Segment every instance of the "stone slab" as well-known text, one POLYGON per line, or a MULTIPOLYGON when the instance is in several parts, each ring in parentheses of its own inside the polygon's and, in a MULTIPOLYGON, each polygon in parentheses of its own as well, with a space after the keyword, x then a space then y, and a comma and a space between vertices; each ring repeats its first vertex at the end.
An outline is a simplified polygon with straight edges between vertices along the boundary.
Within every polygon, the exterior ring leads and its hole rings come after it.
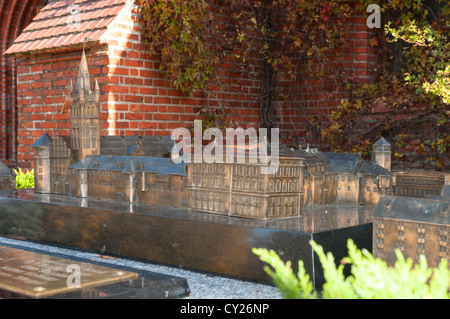
POLYGON ((370 219, 374 208, 355 206, 335 206, 317 207, 310 211, 305 210, 302 216, 271 221, 262 221, 188 211, 183 209, 87 199, 72 198, 64 196, 35 194, 31 191, 15 191, 0 193, 0 236, 31 240, 90 251, 100 251, 104 254, 166 264, 173 266, 225 275, 256 282, 271 283, 271 279, 263 269, 263 265, 257 256, 252 253, 252 247, 274 249, 284 261, 291 260, 295 269, 298 260, 303 259, 306 270, 314 280, 316 287, 320 287, 323 281, 320 264, 310 245, 310 241, 314 240, 327 251, 331 251, 337 261, 347 255, 347 239, 352 238, 359 248, 372 249, 372 225, 370 219))
POLYGON ((113 298, 117 299, 140 298, 168 298, 185 297, 190 293, 187 284, 175 277, 155 275, 144 277, 135 272, 100 265, 81 261, 0 245, 0 298, 11 299, 104 299, 113 298))

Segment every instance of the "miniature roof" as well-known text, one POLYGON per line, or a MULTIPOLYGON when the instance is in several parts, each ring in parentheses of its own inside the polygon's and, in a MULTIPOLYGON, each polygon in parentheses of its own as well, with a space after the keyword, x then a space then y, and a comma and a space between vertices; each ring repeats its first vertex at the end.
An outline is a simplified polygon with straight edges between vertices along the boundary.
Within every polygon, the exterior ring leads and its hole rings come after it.
POLYGON ((358 173, 364 175, 370 175, 385 176, 389 176, 392 174, 387 170, 379 165, 368 162, 364 162, 359 168, 356 173, 358 173))
POLYGON ((83 159, 80 162, 71 164, 72 165, 68 166, 76 169, 88 169, 91 165, 92 161, 92 157, 87 157, 83 159))
POLYGON ((53 140, 52 139, 47 133, 44 133, 31 147, 35 148, 36 147, 50 147, 51 144, 53 140))
POLYGON ((323 159, 319 156, 320 152, 318 151, 308 150, 310 151, 303 149, 291 149, 284 145, 285 144, 280 144, 279 147, 279 153, 281 157, 296 157, 301 158, 306 165, 322 164, 324 163, 323 159))
POLYGON ((120 11, 126 6, 127 0, 77 0, 69 2, 62 0, 58 1, 53 1, 40 10, 38 14, 31 23, 14 42, 14 43, 5 53, 12 54, 23 53, 33 51, 50 50, 56 48, 83 44, 85 41, 90 42, 97 42, 102 40, 102 36, 106 33, 108 25, 110 25, 117 16, 120 11))
POLYGON ((186 175, 185 168, 186 164, 183 163, 179 164, 173 163, 170 158, 153 157, 143 156, 125 156, 103 155, 97 155, 93 156, 90 156, 77 163, 70 164, 70 168, 91 170, 114 171, 118 171, 126 173, 142 171, 162 175, 174 174, 179 175, 186 175))
POLYGON ((102 155, 131 155, 138 143, 142 142, 142 149, 144 154, 148 156, 165 157, 170 157, 173 146, 173 142, 169 136, 102 136, 100 139, 100 147, 102 155))
POLYGON ((372 145, 376 146, 390 146, 390 144, 382 137, 374 144, 372 145))
POLYGON ((0 176, 11 176, 11 171, 0 159, 0 176))
POLYGON ((90 75, 88 68, 87 60, 86 55, 84 49, 83 51, 80 64, 79 73, 78 73, 76 89, 78 90, 83 89, 91 90, 91 86, 90 75))
POLYGON ((131 155, 136 156, 140 155, 141 156, 145 155, 145 151, 144 153, 142 142, 136 143, 138 144, 128 146, 127 150, 126 155, 131 155))
POLYGON ((139 169, 139 165, 136 160, 129 160, 124 170, 122 171, 125 173, 134 173, 140 171, 139 169))
POLYGON ((317 154, 326 164, 326 171, 329 172, 339 173, 354 174, 357 169, 357 166, 361 159, 359 154, 347 153, 336 153, 318 152, 317 154))
POLYGON ((444 198, 440 199, 436 199, 405 197, 401 196, 397 197, 393 196, 382 196, 378 203, 373 214, 373 218, 376 218, 425 223, 439 224, 448 225, 448 216, 450 209, 450 201, 444 198))

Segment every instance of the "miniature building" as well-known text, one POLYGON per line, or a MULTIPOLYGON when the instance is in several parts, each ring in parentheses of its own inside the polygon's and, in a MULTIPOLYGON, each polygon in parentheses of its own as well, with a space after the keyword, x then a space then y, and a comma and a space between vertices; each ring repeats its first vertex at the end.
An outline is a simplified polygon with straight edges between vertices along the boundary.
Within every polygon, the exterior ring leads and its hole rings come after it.
POLYGON ((187 205, 186 178, 186 168, 184 164, 174 164, 169 157, 172 142, 166 138, 150 137, 141 138, 137 137, 99 137, 99 86, 97 80, 93 91, 85 55, 83 51, 76 87, 70 84, 69 89, 72 104, 70 110, 70 136, 57 136, 53 138, 46 133, 32 145, 34 152, 35 180, 35 189, 36 193, 69 195, 83 198, 88 197, 111 199, 119 201, 136 202, 183 207, 187 205), (102 146, 105 154, 101 155, 102 146))
POLYGON ((135 203, 140 202, 150 204, 155 204, 178 207, 187 205, 185 164, 173 164, 170 159, 144 156, 125 156, 99 155, 85 158, 81 161, 71 164, 68 170, 69 189, 67 195, 85 198, 90 197, 135 203))
POLYGON ((403 171, 401 172, 396 172, 394 180, 394 194, 397 196, 420 197, 425 197, 428 195, 440 195, 444 185, 449 183, 450 174, 442 172, 422 171, 403 171))
POLYGON ((99 109, 100 89, 97 79, 95 82, 95 88, 92 90, 91 82, 85 52, 83 52, 78 77, 75 90, 70 84, 69 89, 73 103, 70 116, 70 126, 71 146, 76 160, 79 161, 90 155, 100 155, 100 136, 99 109))
POLYGON ((380 157, 379 152, 385 154, 389 152, 389 145, 382 137, 374 146, 374 150, 372 154, 372 158, 371 162, 362 160, 359 154, 337 153, 326 153, 313 149, 285 150, 293 156, 302 158, 305 166, 305 171, 303 177, 304 193, 302 205, 308 205, 341 204, 359 204, 376 205, 380 197, 385 194, 392 194, 391 172, 385 168, 377 164, 375 159, 380 157), (379 150, 375 145, 380 144, 382 140, 383 149, 379 150))
POLYGON ((70 140, 66 137, 60 136, 56 136, 53 140, 50 146, 50 192, 56 194, 67 194, 67 174, 68 168, 71 162, 71 151, 69 146, 70 140))
POLYGON ((52 138, 45 132, 32 146, 34 150, 34 162, 35 184, 35 191, 38 193, 51 193, 50 168, 50 146, 52 142, 52 138))
POLYGON ((390 146, 388 142, 382 137, 373 145, 372 160, 373 164, 377 164, 382 167, 389 171, 391 171, 391 155, 390 146))
MULTIPOLYGON (((71 105, 70 110, 70 136, 57 136, 53 138, 46 134, 34 143, 36 192, 69 195, 83 198, 90 197, 137 203, 176 206, 204 212, 259 219, 300 216, 303 206, 338 204, 376 205, 382 195, 393 195, 393 175, 390 171, 390 145, 383 137, 373 145, 372 159, 368 161, 362 160, 359 154, 333 153, 324 153, 314 149, 290 149, 280 144, 279 169, 275 174, 261 174, 263 165, 259 162, 209 163, 176 164, 169 158, 174 144, 170 137, 108 136, 99 137, 99 89, 98 82, 92 87, 85 54, 83 50, 76 86, 69 85, 71 105)), ((396 193, 400 192, 400 186, 406 179, 407 173, 396 173, 396 193)), ((440 177, 438 184, 441 189, 444 180, 440 177)))
MULTIPOLYGON (((250 218, 265 219, 299 216, 303 206, 334 204, 359 204, 376 205, 382 195, 392 193, 391 173, 386 169, 375 163, 362 160, 357 154, 322 153, 314 149, 298 150, 283 148, 280 151, 280 167, 275 175, 261 175, 261 164, 193 163, 189 164, 188 174, 189 208, 198 211, 250 218)), ((383 154, 390 151, 385 149, 390 145, 383 140, 383 154)), ((378 156, 379 149, 374 148, 374 156, 378 156)))
POLYGON ((393 265, 396 260, 395 250, 399 249, 406 258, 410 258, 417 263, 420 255, 425 255, 429 266, 436 267, 442 258, 446 258, 450 265, 450 225, 449 221, 450 203, 450 198, 446 196, 441 196, 435 199, 405 197, 383 196, 376 207, 373 216, 373 255, 386 261, 388 264, 393 265))
POLYGON ((302 181, 303 170, 302 159, 293 157, 287 158, 281 157, 279 161, 279 169, 274 175, 261 174, 262 163, 232 163, 189 163, 188 176, 189 208, 193 210, 226 215, 250 218, 263 219, 298 216, 300 212, 303 192, 302 181))
POLYGON ((0 162, 0 190, 6 190, 15 189, 16 187, 16 180, 15 176, 12 171, 1 161, 0 162))

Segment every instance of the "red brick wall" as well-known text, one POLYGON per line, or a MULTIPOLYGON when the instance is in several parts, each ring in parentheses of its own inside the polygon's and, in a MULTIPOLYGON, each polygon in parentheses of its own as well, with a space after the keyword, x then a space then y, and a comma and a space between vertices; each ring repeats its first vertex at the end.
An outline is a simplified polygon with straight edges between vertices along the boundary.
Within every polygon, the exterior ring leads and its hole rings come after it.
POLYGON ((17 116, 16 108, 17 106, 15 94, 16 77, 15 60, 11 57, 4 55, 3 54, 25 27, 29 24, 36 13, 41 0, 0 0, 0 19, 1 23, 0 34, 0 128, 0 159, 9 165, 14 166, 16 162, 17 144, 16 138, 17 116))
MULTIPOLYGON (((178 127, 192 128, 193 121, 202 106, 222 106, 232 114, 239 125, 245 128, 250 126, 258 127, 260 122, 258 99, 261 83, 248 74, 235 71, 232 58, 226 59, 219 72, 222 81, 227 84, 224 92, 212 84, 208 94, 200 92, 187 97, 174 88, 169 81, 165 80, 159 69, 159 56, 149 54, 147 45, 143 43, 139 24, 129 13, 118 18, 116 24, 110 26, 110 32, 106 39, 107 43, 86 49, 91 79, 98 79, 101 89, 101 135, 170 135, 171 131, 178 127)), ((31 145, 45 132, 52 136, 58 134, 66 136, 69 132, 69 119, 67 114, 61 114, 64 98, 68 93, 67 87, 70 80, 76 83, 81 52, 81 48, 68 52, 60 52, 56 54, 37 54, 17 59, 18 144, 17 153, 18 164, 22 167, 31 167, 33 155, 31 145)), ((279 114, 283 115, 282 133, 291 139, 302 129, 307 128, 305 117, 312 114, 323 113, 327 114, 337 106, 342 98, 347 98, 343 85, 325 83, 324 88, 330 95, 323 100, 322 85, 312 82, 299 81, 293 86, 306 88, 305 98, 298 104, 298 95, 287 103, 280 102, 278 106, 279 114)), ((349 23, 349 47, 345 49, 344 64, 340 66, 349 72, 353 72, 358 79, 365 80, 371 75, 367 72, 376 61, 368 45, 372 33, 367 29, 365 17, 356 17, 355 24, 349 23)), ((318 139, 314 133, 300 137, 305 141, 318 139)), ((285 82, 280 81, 281 92, 289 86, 285 82)))
POLYGON ((344 72, 344 77, 334 79, 326 77, 319 80, 312 77, 301 63, 299 66, 301 77, 293 81, 279 79, 279 89, 280 99, 277 106, 278 112, 277 117, 281 135, 287 143, 300 144, 304 147, 308 143, 315 147, 320 147, 320 131, 316 129, 310 118, 315 117, 318 122, 322 124, 330 120, 330 114, 340 105, 341 100, 350 98, 350 92, 342 80, 346 78, 352 82, 354 86, 365 83, 374 78, 374 72, 378 59, 375 49, 370 45, 370 41, 375 37, 376 31, 368 28, 366 22, 367 16, 363 13, 358 13, 347 23, 344 35, 347 43, 344 47, 338 49, 338 55, 329 57, 332 71, 331 76, 344 72))
MULTIPOLYGON (((198 112, 204 106, 222 106, 233 111, 235 120, 243 127, 259 125, 259 105, 255 102, 259 89, 259 82, 233 70, 231 62, 224 64, 220 72, 222 79, 227 85, 227 89, 224 93, 212 85, 210 93, 196 92, 191 96, 186 96, 172 86, 171 82, 165 79, 159 69, 159 56, 149 54, 148 47, 142 40, 140 25, 129 16, 120 16, 117 23, 110 26, 111 31, 106 38, 107 44, 85 49, 92 82, 97 78, 101 89, 101 135, 170 135, 173 129, 180 127, 192 128, 198 112)), ((31 145, 46 131, 50 136, 61 135, 68 135, 70 126, 68 114, 61 114, 69 81, 76 82, 81 54, 80 50, 64 52, 17 57, 18 145, 17 156, 19 167, 32 167, 33 152, 31 145)))

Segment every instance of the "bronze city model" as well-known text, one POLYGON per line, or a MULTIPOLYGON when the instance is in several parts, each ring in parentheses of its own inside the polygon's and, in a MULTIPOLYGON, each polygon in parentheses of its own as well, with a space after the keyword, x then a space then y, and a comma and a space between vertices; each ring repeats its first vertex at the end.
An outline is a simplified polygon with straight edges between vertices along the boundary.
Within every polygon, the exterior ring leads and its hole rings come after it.
POLYGON ((269 176, 261 174, 261 163, 174 163, 170 157, 173 142, 169 138, 155 137, 100 137, 99 109, 100 99, 100 90, 97 80, 93 89, 84 51, 75 88, 70 83, 70 136, 57 136, 53 138, 46 134, 34 143, 35 189, 36 193, 58 194, 81 197, 90 197, 137 203, 174 206, 204 212, 265 220, 274 218, 298 216, 304 205, 346 204, 359 204, 376 205, 382 195, 392 195, 394 191, 390 146, 383 137, 373 145, 372 161, 363 161, 358 154, 324 153, 314 149, 291 149, 281 147, 278 172, 269 176))

